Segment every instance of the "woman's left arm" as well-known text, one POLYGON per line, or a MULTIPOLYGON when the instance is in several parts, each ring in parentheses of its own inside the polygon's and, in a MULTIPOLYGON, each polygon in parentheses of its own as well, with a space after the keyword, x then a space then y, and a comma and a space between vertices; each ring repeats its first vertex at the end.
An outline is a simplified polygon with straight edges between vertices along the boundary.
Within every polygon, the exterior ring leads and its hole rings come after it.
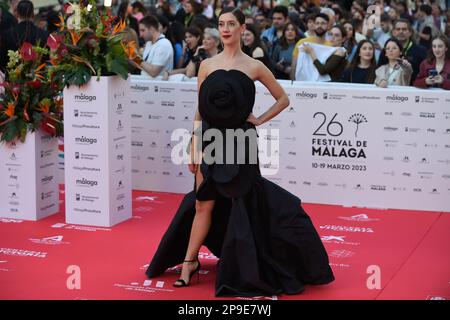
POLYGON ((285 91, 277 81, 273 75, 273 74, 262 62, 258 61, 259 66, 256 68, 257 72, 257 76, 255 80, 259 80, 269 91, 276 101, 268 110, 258 117, 253 119, 255 121, 254 123, 250 118, 249 121, 256 125, 260 125, 272 119, 282 111, 289 105, 289 99, 285 91))

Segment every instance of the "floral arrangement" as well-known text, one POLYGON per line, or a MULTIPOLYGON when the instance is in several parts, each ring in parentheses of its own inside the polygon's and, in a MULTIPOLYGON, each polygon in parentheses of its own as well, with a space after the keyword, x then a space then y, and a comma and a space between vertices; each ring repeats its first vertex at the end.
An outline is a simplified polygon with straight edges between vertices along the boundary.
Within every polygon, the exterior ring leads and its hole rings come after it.
POLYGON ((33 46, 29 43, 25 42, 18 51, 8 51, 9 61, 7 67, 8 79, 4 82, 0 84, 3 88, 3 92, 0 95, 0 141, 7 142, 18 140, 24 142, 28 131, 32 132, 40 128, 53 136, 61 136, 63 131, 63 123, 62 98, 60 94, 62 90, 61 84, 53 80, 53 77, 49 74, 48 65, 44 62, 45 58, 50 53, 47 49, 37 46, 33 46))
POLYGON ((117 18, 111 15, 110 8, 106 8, 101 12, 97 9, 96 0, 89 0, 88 4, 84 6, 85 1, 78 4, 70 3, 64 7, 65 16, 60 16, 60 22, 56 25, 60 28, 58 34, 49 36, 47 43, 50 49, 50 61, 56 81, 60 81, 66 85, 82 85, 88 82, 92 76, 118 75, 126 79, 130 70, 139 66, 141 59, 138 53, 137 44, 132 41, 127 42, 124 31, 126 27, 124 20, 114 23, 117 18))

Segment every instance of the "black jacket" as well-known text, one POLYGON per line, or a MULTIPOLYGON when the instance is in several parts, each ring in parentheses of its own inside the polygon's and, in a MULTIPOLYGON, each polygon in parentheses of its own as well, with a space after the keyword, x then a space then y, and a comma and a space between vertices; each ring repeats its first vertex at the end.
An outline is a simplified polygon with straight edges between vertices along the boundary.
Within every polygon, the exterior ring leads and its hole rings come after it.
POLYGON ((413 43, 413 44, 409 46, 407 45, 403 53, 404 57, 410 62, 413 69, 413 72, 411 78, 411 84, 413 83, 419 72, 420 65, 422 61, 426 58, 428 50, 423 46, 418 44, 413 43))
POLYGON ((0 70, 5 71, 8 60, 8 56, 7 54, 8 50, 18 50, 24 42, 28 42, 34 45, 39 44, 43 48, 46 44, 48 36, 48 32, 35 26, 32 21, 22 21, 16 26, 9 29, 3 32, 1 36, 0 51, 0 70))

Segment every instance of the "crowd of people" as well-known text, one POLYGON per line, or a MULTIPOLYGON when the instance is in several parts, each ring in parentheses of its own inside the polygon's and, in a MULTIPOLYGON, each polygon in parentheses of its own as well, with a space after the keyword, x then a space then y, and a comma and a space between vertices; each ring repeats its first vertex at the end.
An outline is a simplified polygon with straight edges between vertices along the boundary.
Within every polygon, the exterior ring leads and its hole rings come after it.
MULTIPOLYGON (((141 1, 113 0, 111 9, 117 18, 126 20, 128 35, 139 44, 143 60, 142 69, 134 72, 167 79, 174 74, 183 74, 189 77, 196 77, 202 61, 219 53, 222 49, 216 18, 225 7, 238 7, 245 15, 246 30, 242 34, 242 49, 248 55, 264 63, 274 74, 277 79, 344 82, 374 84, 380 87, 395 85, 406 86, 450 88, 450 18, 449 1, 443 0, 273 0, 147 0, 141 1)), ((56 31, 59 12, 53 7, 41 9, 36 15, 30 15, 27 5, 28 0, 10 0, 9 10, 4 7, 0 9, 0 68, 4 73, 7 62, 7 50, 18 48, 20 41, 41 39, 56 31), (24 35, 31 30, 32 35, 24 35)))

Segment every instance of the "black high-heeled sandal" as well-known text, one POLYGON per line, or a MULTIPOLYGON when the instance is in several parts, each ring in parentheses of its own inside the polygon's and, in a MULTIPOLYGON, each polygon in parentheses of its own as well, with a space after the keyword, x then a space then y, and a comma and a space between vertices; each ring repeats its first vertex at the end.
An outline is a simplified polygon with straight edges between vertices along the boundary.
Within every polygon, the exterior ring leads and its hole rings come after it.
POLYGON ((191 271, 189 275, 189 281, 187 284, 185 280, 180 278, 181 279, 176 280, 173 284, 174 287, 186 287, 190 285, 190 280, 195 273, 197 273, 197 282, 199 282, 199 271, 201 267, 201 265, 198 259, 194 260, 186 260, 182 262, 190 263, 197 262, 198 264, 195 270, 191 271), (179 282, 179 284, 176 283, 179 282))

